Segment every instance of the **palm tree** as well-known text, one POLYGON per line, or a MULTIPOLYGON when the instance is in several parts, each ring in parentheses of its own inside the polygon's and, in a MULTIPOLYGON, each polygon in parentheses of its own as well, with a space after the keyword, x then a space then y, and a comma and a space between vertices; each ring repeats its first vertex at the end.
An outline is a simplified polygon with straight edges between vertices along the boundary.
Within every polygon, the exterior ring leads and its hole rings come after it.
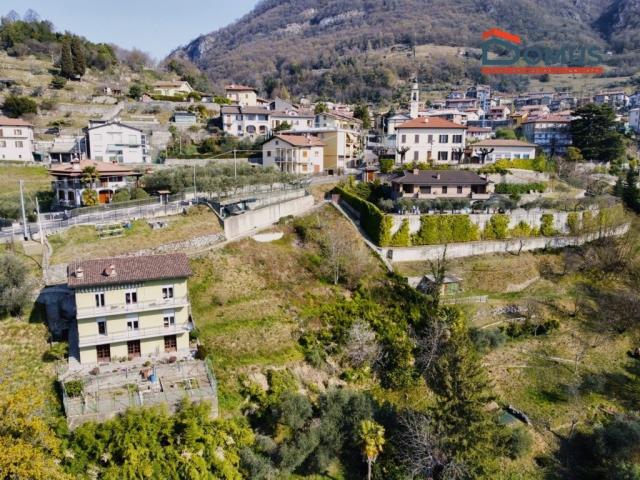
POLYGON ((367 476, 368 480, 371 480, 372 472, 372 465, 377 459, 383 448, 385 441, 384 434, 385 432, 384 427, 373 420, 363 420, 360 424, 359 437, 362 442, 363 452, 367 460, 368 471, 367 476))
POLYGON ((96 183, 99 178, 99 172, 95 166, 90 165, 85 167, 82 171, 82 175, 81 180, 87 188, 83 193, 82 196, 83 203, 86 205, 95 205, 97 202, 98 194, 96 190, 96 183))

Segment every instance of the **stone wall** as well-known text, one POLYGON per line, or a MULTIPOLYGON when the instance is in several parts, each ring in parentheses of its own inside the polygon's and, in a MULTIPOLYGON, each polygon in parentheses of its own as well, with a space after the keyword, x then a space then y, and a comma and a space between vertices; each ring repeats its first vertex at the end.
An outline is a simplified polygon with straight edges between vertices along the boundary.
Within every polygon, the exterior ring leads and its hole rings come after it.
POLYGON ((521 251, 527 251, 543 249, 554 249, 581 245, 595 240, 604 236, 620 236, 628 231, 630 225, 623 225, 606 232, 598 232, 575 237, 562 236, 554 237, 535 237, 495 241, 483 241, 460 243, 453 243, 446 245, 437 245, 401 248, 385 248, 381 249, 382 254, 394 263, 401 262, 434 260, 441 258, 446 248, 446 258, 459 258, 480 255, 502 253, 517 253, 521 251))

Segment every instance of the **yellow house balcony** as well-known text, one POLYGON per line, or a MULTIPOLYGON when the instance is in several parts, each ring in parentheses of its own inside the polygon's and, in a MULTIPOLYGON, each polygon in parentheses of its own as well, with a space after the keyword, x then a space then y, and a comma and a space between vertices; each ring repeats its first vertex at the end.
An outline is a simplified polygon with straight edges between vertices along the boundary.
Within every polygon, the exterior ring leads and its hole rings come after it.
POLYGON ((113 332, 107 331, 107 334, 84 335, 79 337, 78 345, 81 347, 93 346, 103 344, 108 344, 133 340, 138 340, 147 338, 162 337, 169 335, 174 335, 189 332, 194 324, 188 323, 174 325, 151 327, 147 328, 131 329, 113 332))
POLYGON ((147 302, 139 302, 127 304, 113 304, 100 307, 85 307, 77 308, 76 317, 79 320, 89 318, 102 317, 132 313, 165 309, 170 308, 176 308, 185 307, 189 305, 188 297, 183 297, 155 300, 147 302))

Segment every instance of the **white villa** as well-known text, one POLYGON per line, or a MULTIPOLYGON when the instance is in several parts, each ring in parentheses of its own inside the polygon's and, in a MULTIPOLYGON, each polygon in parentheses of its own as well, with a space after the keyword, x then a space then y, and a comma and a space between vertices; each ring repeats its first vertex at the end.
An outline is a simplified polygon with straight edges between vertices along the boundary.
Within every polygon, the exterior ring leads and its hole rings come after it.
POLYGON ((34 145, 33 126, 29 123, 23 120, 4 117, 0 117, 0 160, 33 161, 33 157, 34 145))
POLYGON ((226 98, 234 104, 244 107, 254 107, 258 106, 257 90, 252 87, 235 84, 225 85, 225 90, 226 98))
POLYGON ((310 135, 278 134, 263 144, 263 165, 266 167, 276 165, 281 171, 299 174, 306 174, 319 173, 324 170, 324 143, 316 137, 310 135))
POLYGON ((466 144, 466 133, 467 127, 438 117, 420 117, 406 122, 397 127, 397 144, 396 163, 400 164, 411 162, 431 162, 441 164, 459 163, 466 144), (403 151, 403 154, 398 151, 403 151))
POLYGON ((537 145, 519 140, 495 139, 488 139, 474 143, 471 147, 473 152, 471 158, 481 162, 484 158, 484 163, 493 163, 498 160, 503 159, 513 160, 514 159, 531 159, 535 158, 537 145))
POLYGON ((87 141, 89 157, 97 161, 105 161, 130 164, 142 164, 151 163, 151 157, 146 135, 139 129, 114 121, 89 127, 87 130, 87 141))

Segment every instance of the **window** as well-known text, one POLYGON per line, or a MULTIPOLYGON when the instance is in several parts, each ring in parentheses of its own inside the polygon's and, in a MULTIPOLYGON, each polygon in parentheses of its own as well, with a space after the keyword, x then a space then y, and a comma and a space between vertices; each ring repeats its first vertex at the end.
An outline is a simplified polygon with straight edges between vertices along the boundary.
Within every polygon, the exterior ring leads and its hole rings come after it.
POLYGON ((15 129, 14 131, 14 135, 19 136, 23 135, 22 134, 22 130, 20 129, 15 129))
POLYGON ((419 152, 417 151, 412 152, 414 153, 413 158, 414 161, 418 161, 419 159, 419 152))
POLYGON ((137 303, 137 291, 133 290, 125 292, 125 298, 126 304, 133 304, 137 303))
POLYGON ((442 189, 442 194, 447 194, 448 192, 448 188, 447 186, 443 186, 442 189))
POLYGON ((0 137, 3 137, 3 131, 4 130, 0 129, 0 137))
POLYGON ((406 134, 403 134, 401 137, 401 143, 406 143, 406 134))
POLYGON ((419 143, 419 134, 416 134, 414 137, 414 143, 419 143))
POLYGON ((462 142, 462 135, 453 135, 452 142, 452 143, 457 144, 461 144, 462 142))
POLYGON ((128 341, 127 344, 127 349, 129 357, 136 358, 140 357, 141 353, 140 340, 134 340, 132 341, 128 341))
POLYGON ((443 161, 447 161, 448 159, 448 152, 444 151, 445 152, 442 151, 438 152, 438 160, 443 161))
POLYGON ((176 314, 173 313, 169 314, 165 314, 163 318, 163 321, 164 327, 168 327, 176 325, 175 324, 175 315, 176 314))
POLYGON ((530 155, 528 154, 523 154, 522 157, 524 159, 530 159, 530 155))
POLYGON ((15 144, 17 148, 22 148, 23 146, 23 142, 21 141, 16 141, 15 144))
POLYGON ((448 135, 440 135, 439 138, 439 143, 444 143, 444 144, 448 143, 448 135))
POLYGON ((461 186, 457 186, 457 192, 458 194, 462 194, 463 192, 463 187, 461 186))
POLYGON ((272 156, 272 152, 271 151, 267 151, 267 157, 271 157, 272 156))
POLYGON ((6 147, 6 141, 0 141, 0 147, 6 147))
POLYGON ((105 305, 105 295, 102 291, 102 293, 96 293, 95 296, 95 301, 96 307, 104 307, 105 305))
POLYGON ((431 186, 421 186, 420 189, 420 193, 425 194, 431 194, 431 186))
POLYGON ((97 322, 98 327, 98 331, 99 335, 106 335, 107 333, 107 329, 106 320, 104 319, 98 319, 97 322))
POLYGON ((139 318, 137 314, 133 314, 135 315, 129 315, 127 318, 127 330, 131 331, 132 330, 138 330, 139 328, 139 318))
POLYGON ((162 293, 163 299, 167 299, 174 298, 174 290, 172 286, 170 287, 163 287, 162 289, 162 293))
POLYGON ((428 135, 427 140, 429 144, 432 144, 433 142, 433 135, 428 135))
POLYGON ((165 336, 164 338, 164 342, 165 352, 173 352, 177 351, 177 342, 175 334, 170 336, 165 336))
POLYGON ((96 346, 96 348, 97 358, 98 362, 110 362, 110 346, 111 345, 108 344, 104 345, 100 345, 96 346))

